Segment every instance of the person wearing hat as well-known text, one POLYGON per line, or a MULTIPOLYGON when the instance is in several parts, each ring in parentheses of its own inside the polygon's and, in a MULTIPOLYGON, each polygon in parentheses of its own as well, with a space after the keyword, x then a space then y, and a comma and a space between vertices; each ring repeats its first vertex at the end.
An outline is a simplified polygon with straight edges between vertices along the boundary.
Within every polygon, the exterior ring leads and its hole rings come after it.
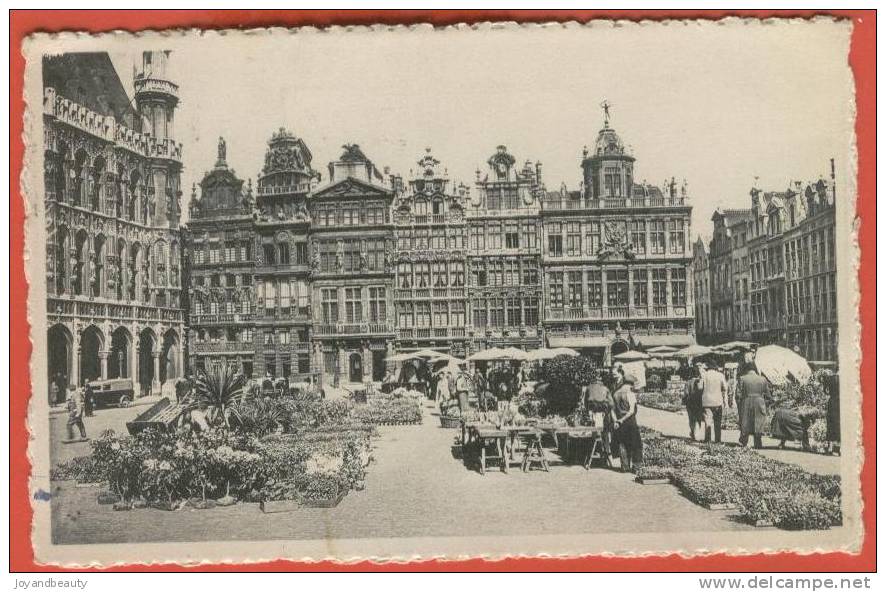
POLYGON ((702 386, 702 395, 701 399, 703 410, 703 416, 705 428, 705 442, 711 442, 712 431, 716 443, 721 442, 721 428, 723 409, 728 388, 725 376, 715 367, 708 368, 704 361, 698 363, 702 386))
POLYGON ((765 378, 760 376, 753 365, 747 364, 742 369, 741 376, 738 383, 736 400, 738 409, 740 432, 739 442, 743 447, 748 444, 749 437, 753 435, 754 447, 758 449, 762 449, 762 433, 765 427, 767 410, 765 399, 770 393, 769 385, 765 378))
POLYGON ((619 452, 621 463, 622 472, 635 471, 642 462, 642 441, 636 418, 637 410, 637 400, 634 390, 637 380, 632 374, 625 374, 620 385, 613 395, 612 425, 613 429, 613 449, 619 452))

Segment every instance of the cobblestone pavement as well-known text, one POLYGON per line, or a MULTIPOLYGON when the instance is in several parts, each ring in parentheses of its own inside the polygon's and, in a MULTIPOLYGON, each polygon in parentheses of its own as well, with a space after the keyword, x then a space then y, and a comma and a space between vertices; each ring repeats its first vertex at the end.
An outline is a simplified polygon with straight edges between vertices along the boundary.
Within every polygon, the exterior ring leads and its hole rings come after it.
MULTIPOLYGON (((281 539, 449 536, 717 531, 747 529, 725 513, 708 511, 681 496, 672 485, 638 485, 630 475, 602 468, 586 469, 554 463, 550 472, 521 473, 515 465, 508 475, 494 469, 484 476, 465 467, 453 448, 456 430, 440 428, 438 420, 427 408, 422 426, 383 427, 374 443, 374 462, 370 465, 365 490, 348 494, 336 509, 300 508, 288 513, 263 514, 255 503, 208 510, 185 509, 173 512, 151 509, 118 512, 96 502, 97 488, 77 488, 71 482, 56 483, 53 493, 53 539, 58 543, 281 539)), ((122 414, 109 413, 102 421, 126 422, 122 414)))
MULTIPOLYGON (((757 451, 762 455, 780 461, 797 465, 808 471, 821 474, 839 474, 841 470, 841 456, 827 455, 803 451, 798 442, 788 442, 784 450, 778 449, 779 441, 765 436, 763 440, 764 449, 757 451)), ((688 438, 689 432, 687 416, 682 412, 672 412, 649 408, 641 407, 638 413, 638 420, 640 424, 656 430, 666 435, 688 438)), ((739 438, 739 432, 735 430, 723 430, 722 435, 722 441, 728 443, 737 443, 739 438)), ((702 437, 703 433, 696 435, 702 437)))

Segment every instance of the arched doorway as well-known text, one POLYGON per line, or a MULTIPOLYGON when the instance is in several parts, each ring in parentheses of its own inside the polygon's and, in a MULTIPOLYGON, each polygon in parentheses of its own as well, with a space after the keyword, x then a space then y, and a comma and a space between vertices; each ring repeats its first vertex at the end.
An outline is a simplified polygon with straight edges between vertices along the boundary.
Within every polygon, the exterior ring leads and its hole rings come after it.
POLYGON ((140 332, 139 337, 139 346, 138 373, 140 393, 144 396, 151 393, 151 388, 155 378, 154 372, 153 353, 156 343, 156 339, 152 330, 147 328, 140 332))
POLYGON ((104 337, 99 329, 95 325, 91 325, 82 332, 80 340, 80 385, 90 381, 102 378, 99 354, 103 349, 104 337))
POLYGON ((349 357, 349 381, 353 383, 358 383, 362 382, 363 373, 362 362, 362 356, 358 353, 352 353, 349 357))
POLYGON ((73 358, 73 337, 70 331, 64 325, 58 324, 53 326, 48 330, 47 341, 47 354, 50 404, 60 403, 64 402, 68 385, 72 382, 73 358))
POLYGON ((612 343, 610 350, 610 357, 613 357, 629 350, 629 346, 627 342, 619 340, 612 343))
POLYGON ((130 360, 131 343, 132 341, 129 331, 124 327, 118 327, 112 334, 110 352, 108 360, 108 378, 126 378, 131 377, 130 360))
POLYGON ((160 371, 159 379, 161 384, 166 382, 167 380, 177 378, 180 374, 178 366, 179 339, 175 330, 171 329, 164 334, 163 345, 161 352, 160 371))

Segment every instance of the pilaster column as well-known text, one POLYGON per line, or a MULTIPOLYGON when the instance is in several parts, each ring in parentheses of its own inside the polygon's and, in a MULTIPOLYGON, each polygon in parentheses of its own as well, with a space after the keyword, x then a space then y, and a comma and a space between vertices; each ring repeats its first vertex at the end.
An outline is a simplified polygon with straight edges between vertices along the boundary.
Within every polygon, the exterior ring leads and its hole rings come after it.
POLYGON ((151 388, 152 394, 159 391, 161 386, 159 381, 160 359, 160 351, 152 351, 153 365, 153 375, 152 379, 151 388))
POLYGON ((108 378, 108 360, 110 353, 109 351, 100 351, 98 355, 99 355, 101 372, 101 379, 104 380, 108 378))
POLYGON ((130 374, 133 379, 133 385, 137 395, 141 395, 140 386, 140 345, 137 332, 134 338, 134 345, 131 349, 131 362, 130 367, 131 369, 130 374))

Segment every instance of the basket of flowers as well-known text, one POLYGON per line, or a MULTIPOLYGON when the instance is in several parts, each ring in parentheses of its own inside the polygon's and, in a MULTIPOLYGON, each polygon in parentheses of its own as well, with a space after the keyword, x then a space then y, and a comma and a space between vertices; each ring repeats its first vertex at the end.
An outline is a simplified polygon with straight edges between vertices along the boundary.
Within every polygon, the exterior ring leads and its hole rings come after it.
POLYGON ((440 416, 440 423, 442 428, 459 428, 461 424, 462 415, 457 401, 450 401, 442 406, 442 412, 440 416))

